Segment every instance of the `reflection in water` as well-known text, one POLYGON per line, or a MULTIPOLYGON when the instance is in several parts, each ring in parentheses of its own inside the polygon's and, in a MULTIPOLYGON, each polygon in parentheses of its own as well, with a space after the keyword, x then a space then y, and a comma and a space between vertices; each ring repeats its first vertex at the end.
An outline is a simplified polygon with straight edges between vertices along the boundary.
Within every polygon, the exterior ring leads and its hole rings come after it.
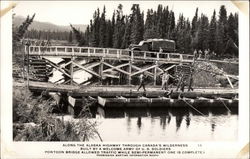
POLYGON ((190 124, 191 119, 190 116, 189 112, 186 116, 185 121, 186 119, 186 128, 188 128, 190 124))
POLYGON ((128 116, 126 121, 127 123, 127 131, 130 132, 131 130, 131 118, 129 117, 128 116))
POLYGON ((176 133, 178 131, 181 125, 183 117, 181 116, 176 116, 176 133))
POLYGON ((160 125, 161 125, 163 130, 165 130, 166 126, 166 116, 160 116, 160 125))
POLYGON ((138 134, 140 134, 141 126, 142 124, 141 117, 138 117, 137 122, 138 130, 138 134))
POLYGON ((211 123, 211 131, 214 132, 216 124, 215 123, 211 123))
POLYGON ((98 128, 102 137, 106 141, 178 141, 178 140, 185 141, 190 141, 197 140, 201 141, 218 140, 233 140, 237 139, 238 117, 238 109, 230 108, 231 112, 224 108, 199 108, 198 110, 205 115, 202 115, 196 111, 191 108, 124 108, 104 108, 98 107, 93 113, 97 114, 103 117, 98 128))

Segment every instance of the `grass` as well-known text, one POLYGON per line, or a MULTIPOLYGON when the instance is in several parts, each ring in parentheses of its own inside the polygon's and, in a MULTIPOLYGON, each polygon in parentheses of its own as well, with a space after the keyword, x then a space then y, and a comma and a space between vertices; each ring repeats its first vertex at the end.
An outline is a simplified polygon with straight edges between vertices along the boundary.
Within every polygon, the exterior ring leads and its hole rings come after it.
POLYGON ((85 110, 82 111, 82 116, 80 119, 69 121, 65 121, 62 119, 58 118, 57 114, 53 114, 49 113, 51 108, 55 106, 53 100, 51 100, 46 97, 40 96, 36 97, 24 87, 15 87, 13 93, 13 140, 16 141, 87 141, 93 138, 97 138, 99 134, 96 130, 97 123, 89 120, 89 116, 85 110), (83 113, 86 112, 86 114, 83 113))

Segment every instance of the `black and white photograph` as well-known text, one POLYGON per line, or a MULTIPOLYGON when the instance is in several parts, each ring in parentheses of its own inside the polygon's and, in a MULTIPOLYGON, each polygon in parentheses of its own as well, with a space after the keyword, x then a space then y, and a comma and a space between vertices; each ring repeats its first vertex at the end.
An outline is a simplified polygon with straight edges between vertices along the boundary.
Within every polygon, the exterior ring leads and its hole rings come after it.
MULTIPOLYGON (((240 25, 239 20, 242 13, 237 2, 229 1, 71 1, 17 1, 10 11, 11 17, 11 64, 12 105, 7 106, 12 110, 11 121, 11 143, 47 142, 47 144, 56 142, 97 143, 137 143, 208 142, 237 142, 241 137, 240 130, 241 112, 242 107, 250 106, 240 101, 241 92, 239 88, 241 81, 239 74, 242 54, 250 54, 244 51, 240 42, 240 25)), ((215 154, 213 157, 224 158, 215 154)))

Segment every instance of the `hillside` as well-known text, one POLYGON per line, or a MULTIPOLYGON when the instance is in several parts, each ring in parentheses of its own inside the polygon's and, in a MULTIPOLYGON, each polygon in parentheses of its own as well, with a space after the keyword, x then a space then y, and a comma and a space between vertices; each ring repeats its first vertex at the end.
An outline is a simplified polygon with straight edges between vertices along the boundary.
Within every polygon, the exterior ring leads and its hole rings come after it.
MULTIPOLYGON (((30 31, 32 29, 44 31, 49 31, 47 30, 54 31, 62 31, 62 32, 66 31, 70 31, 71 29, 69 25, 66 26, 53 24, 48 22, 41 22, 34 20, 34 21, 29 27, 30 31)), ((22 23, 26 18, 19 16, 15 16, 13 21, 14 27, 21 25, 22 23)), ((86 30, 87 26, 88 25, 75 24, 71 24, 74 26, 78 29, 80 29, 83 33, 86 30)))

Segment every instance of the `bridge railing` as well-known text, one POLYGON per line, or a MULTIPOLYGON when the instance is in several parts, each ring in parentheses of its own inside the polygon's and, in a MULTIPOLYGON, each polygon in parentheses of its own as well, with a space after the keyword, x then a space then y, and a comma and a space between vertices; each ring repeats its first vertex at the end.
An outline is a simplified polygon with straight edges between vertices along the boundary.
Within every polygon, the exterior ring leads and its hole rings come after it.
POLYGON ((29 46, 29 52, 31 55, 50 56, 96 56, 105 57, 124 58, 135 59, 139 59, 144 60, 142 59, 160 60, 164 60, 164 61, 168 60, 175 61, 192 61, 194 57, 193 55, 184 54, 176 53, 163 53, 157 52, 143 51, 139 51, 124 49, 104 48, 87 47, 67 46, 29 46))

